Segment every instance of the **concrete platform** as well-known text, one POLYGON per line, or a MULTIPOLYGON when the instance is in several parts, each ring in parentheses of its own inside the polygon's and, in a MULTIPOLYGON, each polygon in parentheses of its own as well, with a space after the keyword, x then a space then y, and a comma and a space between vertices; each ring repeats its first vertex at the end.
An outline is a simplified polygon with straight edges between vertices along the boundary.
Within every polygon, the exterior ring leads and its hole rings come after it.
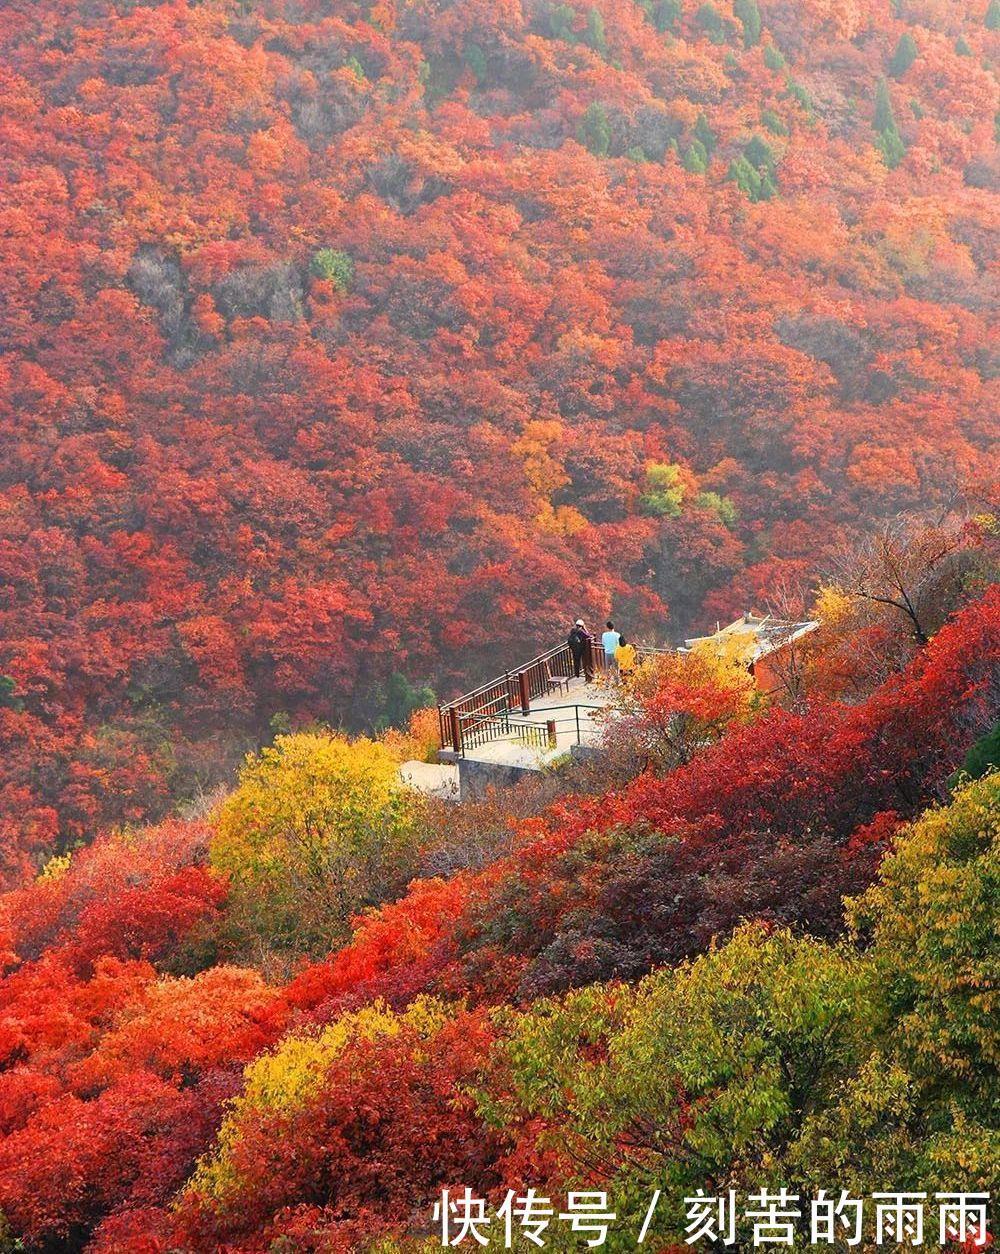
POLYGON ((457 764, 439 763, 429 763, 412 760, 401 764, 399 773, 403 783, 414 791, 445 800, 458 800, 460 791, 459 773, 457 764))
POLYGON ((521 770, 538 770, 547 763, 565 755, 574 745, 593 746, 599 742, 601 732, 599 723, 592 717, 610 704, 614 696, 614 690, 604 678, 588 684, 582 679, 569 679, 568 690, 552 692, 531 702, 529 715, 524 716, 519 712, 510 714, 511 736, 466 749, 462 760, 521 770), (544 726, 550 719, 556 723, 556 745, 542 747, 532 743, 523 743, 517 730, 520 725, 544 726))

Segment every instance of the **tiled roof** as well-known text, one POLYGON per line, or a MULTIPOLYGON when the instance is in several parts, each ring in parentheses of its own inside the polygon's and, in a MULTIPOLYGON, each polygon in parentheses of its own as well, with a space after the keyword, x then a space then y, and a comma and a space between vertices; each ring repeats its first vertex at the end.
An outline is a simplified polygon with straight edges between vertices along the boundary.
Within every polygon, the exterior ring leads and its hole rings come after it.
POLYGON ((818 628, 820 622, 813 620, 795 622, 776 619, 768 615, 758 615, 748 612, 723 628, 718 628, 714 635, 687 639, 684 646, 691 648, 697 644, 723 636, 746 633, 754 636, 751 660, 756 661, 818 628))

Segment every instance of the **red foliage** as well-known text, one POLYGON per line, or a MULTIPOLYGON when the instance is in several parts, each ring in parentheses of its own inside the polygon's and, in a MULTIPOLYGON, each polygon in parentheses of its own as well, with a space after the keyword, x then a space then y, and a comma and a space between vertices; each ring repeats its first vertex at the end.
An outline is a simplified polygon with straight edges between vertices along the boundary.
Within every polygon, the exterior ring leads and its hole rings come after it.
POLYGON ((228 770, 245 734, 259 735, 275 711, 360 724, 379 715, 379 685, 394 669, 450 688, 530 653, 579 609, 620 614, 639 635, 700 625, 786 575, 804 574, 871 513, 933 505, 989 478, 997 395, 988 355, 996 86, 985 67, 999 55, 977 0, 922 12, 919 60, 889 91, 907 156, 890 172, 874 146, 874 87, 908 22, 877 0, 835 6, 779 0, 762 6, 764 34, 749 44, 728 1, 713 35, 686 2, 669 37, 656 26, 661 6, 606 0, 564 11, 543 3, 326 7, 314 3, 78 5, 41 1, 0 7, 3 208, 0 421, 5 454, 0 542, 0 673, 15 685, 0 701, 0 876, 16 883, 52 845, 167 813, 172 797, 228 770), (679 464, 687 491, 677 518, 645 501, 648 462, 679 464), (773 174, 777 195, 752 201, 729 173, 747 155, 773 174), (779 71, 763 52, 773 43, 787 60, 779 71))
POLYGON ((489 999, 551 991, 595 979, 634 978, 657 964, 690 955, 746 917, 765 917, 827 935, 841 928, 843 895, 858 892, 870 882, 898 823, 935 798, 971 743, 991 725, 1000 695, 1000 587, 994 586, 980 602, 956 616, 906 670, 856 706, 829 703, 796 713, 777 708, 698 754, 689 764, 661 776, 647 772, 616 794, 560 805, 543 838, 533 841, 505 866, 493 866, 458 924, 466 987, 489 999))
POLYGON ((200 862, 207 847, 207 828, 202 824, 171 821, 133 836, 106 835, 75 853, 68 869, 0 897, 0 936, 4 937, 8 964, 54 955, 83 975, 98 957, 139 958, 154 962, 173 954, 197 925, 215 919, 227 893, 225 883, 200 862))
POLYGON ((312 1011, 315 1018, 324 1019, 378 998, 398 1007, 437 982, 441 972, 458 954, 452 927, 468 901, 467 877, 457 876, 450 880, 416 880, 403 900, 383 906, 358 920, 351 942, 326 962, 309 965, 284 989, 284 1002, 291 1008, 312 1011))
POLYGON ((182 1203, 179 1227, 181 1245, 202 1249, 242 1238, 250 1244, 238 1248, 268 1249, 279 1235, 304 1238, 304 1249, 338 1249, 339 1245, 313 1244, 319 1236, 350 1235, 362 1222, 367 1235, 404 1230, 411 1213, 426 1214, 444 1186, 459 1180, 480 1192, 495 1183, 496 1141, 476 1116, 474 1100, 462 1089, 473 1081, 485 1060, 493 1036, 484 1014, 460 1013, 435 1035, 430 1045, 411 1028, 371 1041, 357 1038, 331 1063, 317 1092, 293 1117, 264 1110, 242 1120, 232 1162, 240 1181, 239 1192, 222 1213, 200 1207, 193 1197, 182 1203))
POLYGON ((0 986, 0 1211, 32 1243, 77 1244, 107 1212, 124 1204, 165 1203, 214 1136, 224 1101, 236 1091, 243 1065, 279 1033, 284 1021, 272 1005, 276 996, 256 974, 218 967, 193 979, 160 977, 153 962, 181 962, 192 940, 218 917, 226 886, 202 864, 206 833, 201 825, 173 822, 132 835, 107 835, 76 854, 67 868, 0 898, 7 971, 0 986))

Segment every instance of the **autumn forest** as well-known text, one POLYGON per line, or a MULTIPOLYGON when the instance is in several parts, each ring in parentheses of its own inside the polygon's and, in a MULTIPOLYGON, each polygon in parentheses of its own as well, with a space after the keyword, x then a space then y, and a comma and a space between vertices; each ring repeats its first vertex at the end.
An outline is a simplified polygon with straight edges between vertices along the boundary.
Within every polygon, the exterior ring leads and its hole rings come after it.
MULTIPOLYGON (((469 1187, 485 1198, 603 1188, 626 1223, 605 1248, 630 1250, 651 1187, 665 1191, 647 1249, 685 1248, 682 1198, 696 1189, 1000 1190, 1000 879, 1000 389, 996 247, 1000 185, 1000 0, 5 0, 0 18, 0 1253, 397 1254, 442 1248, 430 1216, 443 1188, 469 1187), (458 804, 402 786, 399 764, 437 758, 437 704, 564 638, 578 614, 596 624, 611 615, 652 652, 610 698, 597 750, 458 804), (782 660, 766 692, 742 655, 668 649, 750 609, 820 625, 782 660)), ((584 1248, 552 1225, 548 1248, 584 1248)))

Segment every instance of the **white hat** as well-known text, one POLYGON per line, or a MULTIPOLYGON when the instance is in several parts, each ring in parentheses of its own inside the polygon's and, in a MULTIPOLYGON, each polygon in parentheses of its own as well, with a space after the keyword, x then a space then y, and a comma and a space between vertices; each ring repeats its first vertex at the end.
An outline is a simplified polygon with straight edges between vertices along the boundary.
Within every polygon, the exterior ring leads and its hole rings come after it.
POLYGON ((581 627, 585 625, 584 620, 580 619, 576 619, 575 626, 579 626, 581 627))

